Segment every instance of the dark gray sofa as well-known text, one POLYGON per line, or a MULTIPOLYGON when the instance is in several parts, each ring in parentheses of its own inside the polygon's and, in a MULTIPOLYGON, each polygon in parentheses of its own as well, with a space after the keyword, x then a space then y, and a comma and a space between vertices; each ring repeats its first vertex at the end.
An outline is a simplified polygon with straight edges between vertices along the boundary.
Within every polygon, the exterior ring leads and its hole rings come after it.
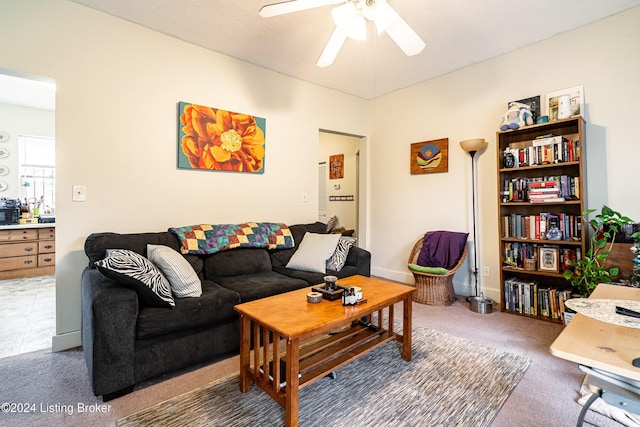
MULTIPOLYGON (((239 318, 233 307, 237 304, 321 283, 325 274, 290 269, 285 267, 306 232, 326 233, 326 224, 318 223, 289 226, 296 245, 289 249, 271 250, 252 248, 239 248, 208 255, 184 255, 202 281, 202 296, 195 298, 175 298, 175 308, 153 307, 142 303, 134 290, 104 276, 95 268, 94 263, 104 258, 107 249, 129 249, 146 257, 147 244, 168 246, 179 252, 178 238, 170 232, 125 234, 109 233, 94 233, 87 237, 84 248, 90 263, 82 274, 82 342, 90 380, 95 395, 101 395, 105 401, 130 392, 140 382, 204 362, 218 360, 236 354, 239 349, 239 318)), ((355 274, 370 276, 370 252, 357 247, 351 247, 345 266, 338 272, 329 270, 325 273, 344 278, 355 274)))

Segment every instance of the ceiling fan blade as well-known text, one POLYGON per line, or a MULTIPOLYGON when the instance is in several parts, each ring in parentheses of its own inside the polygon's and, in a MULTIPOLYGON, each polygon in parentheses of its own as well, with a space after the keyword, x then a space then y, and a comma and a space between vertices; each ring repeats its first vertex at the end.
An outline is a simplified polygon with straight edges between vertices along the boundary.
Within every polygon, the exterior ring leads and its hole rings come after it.
POLYGON ((316 64, 319 67, 326 67, 332 64, 337 56, 347 38, 347 33, 339 28, 336 27, 328 42, 323 51, 316 64))
POLYGON ((258 13, 263 17, 271 17, 291 13, 314 8, 341 3, 345 0, 291 0, 263 6, 258 13))
MULTIPOLYGON (((418 35, 400 16, 392 7, 386 4, 388 14, 383 25, 384 30, 403 51, 408 56, 412 56, 421 52, 425 46, 424 42, 418 35)), ((375 24, 379 24, 377 20, 375 24)))

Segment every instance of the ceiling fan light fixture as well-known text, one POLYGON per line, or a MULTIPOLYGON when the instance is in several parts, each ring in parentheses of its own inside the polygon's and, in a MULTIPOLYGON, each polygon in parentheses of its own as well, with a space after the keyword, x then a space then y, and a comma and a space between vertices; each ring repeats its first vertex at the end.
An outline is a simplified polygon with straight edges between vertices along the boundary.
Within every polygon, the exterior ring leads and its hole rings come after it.
POLYGON ((375 15, 374 21, 378 35, 379 35, 386 31, 399 17, 398 13, 390 6, 385 2, 377 7, 377 11, 375 15))
POLYGON ((289 0, 264 6, 260 10, 260 16, 269 17, 335 4, 342 4, 332 9, 332 17, 336 27, 316 64, 319 68, 331 65, 347 39, 366 40, 367 30, 367 20, 374 21, 378 35, 385 32, 400 48, 407 56, 418 55, 425 47, 425 43, 413 29, 395 10, 386 0, 289 0))
POLYGON ((366 40, 366 22, 362 14, 353 3, 348 3, 333 9, 332 14, 333 20, 337 27, 346 33, 349 38, 357 40, 366 40))
POLYGON ((346 32, 351 28, 358 17, 358 13, 356 6, 352 3, 344 3, 346 4, 337 7, 332 10, 332 17, 334 22, 337 27, 346 32))
POLYGON ((384 0, 360 0, 360 4, 365 18, 375 23, 378 34, 380 34, 399 16, 391 6, 384 0))

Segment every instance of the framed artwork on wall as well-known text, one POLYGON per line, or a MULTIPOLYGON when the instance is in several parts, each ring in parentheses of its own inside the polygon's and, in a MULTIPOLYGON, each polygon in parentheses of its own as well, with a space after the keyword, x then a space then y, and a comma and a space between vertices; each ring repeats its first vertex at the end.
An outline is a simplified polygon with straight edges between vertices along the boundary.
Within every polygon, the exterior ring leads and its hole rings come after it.
POLYGON ((178 168, 185 169, 256 173, 260 174, 264 173, 265 149, 266 119, 249 115, 190 103, 180 102, 178 114, 178 168))
POLYGON ((434 140, 421 142, 411 144, 410 155, 410 174, 423 174, 444 172, 448 172, 448 138, 434 140))
POLYGON ((344 154, 339 154, 330 156, 329 161, 329 179, 339 179, 344 178, 344 154))

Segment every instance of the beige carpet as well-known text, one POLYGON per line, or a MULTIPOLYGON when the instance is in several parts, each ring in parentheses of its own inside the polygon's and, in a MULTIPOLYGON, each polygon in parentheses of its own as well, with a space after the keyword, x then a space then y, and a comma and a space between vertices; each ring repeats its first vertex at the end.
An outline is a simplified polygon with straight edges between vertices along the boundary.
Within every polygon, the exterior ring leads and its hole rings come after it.
MULTIPOLYGON (((525 357, 478 344, 434 330, 419 327, 414 330, 413 358, 409 363, 401 359, 399 342, 390 342, 338 370, 336 380, 326 378, 300 390, 300 426, 377 426, 412 425, 489 426, 499 410, 528 368, 530 360, 525 357)), ((284 410, 255 385, 245 395, 239 391, 237 373, 202 388, 181 395, 125 418, 117 423, 121 427, 164 426, 278 426, 283 424, 284 410)))
MULTIPOLYGON (((25 402, 39 406, 35 412, 0 413, 0 427, 87 427, 115 427, 118 420, 198 388, 206 387, 217 379, 237 373, 239 365, 238 355, 216 362, 205 363, 140 384, 133 393, 103 404, 101 399, 94 396, 90 386, 83 354, 80 348, 57 353, 48 350, 0 359, 0 402, 25 402), (71 406, 75 409, 71 415, 63 411, 40 411, 39 404, 71 406), (104 405, 97 408, 107 408, 105 412, 80 412, 76 409, 81 405, 104 405)), ((578 369, 576 364, 551 356, 549 347, 563 329, 562 325, 495 311, 487 316, 470 311, 467 302, 462 299, 451 306, 430 306, 413 303, 413 325, 440 331, 480 345, 495 348, 531 359, 531 365, 500 410, 491 426, 496 427, 530 426, 543 427, 574 427, 581 407, 577 402, 584 373, 578 369)), ((591 410, 587 420, 601 427, 621 427, 615 421, 594 415, 591 410)), ((411 414, 404 414, 403 419, 411 420, 411 414)), ((454 410, 457 402, 449 402, 454 410)), ((399 304, 396 312, 401 312, 402 308, 399 304)))

